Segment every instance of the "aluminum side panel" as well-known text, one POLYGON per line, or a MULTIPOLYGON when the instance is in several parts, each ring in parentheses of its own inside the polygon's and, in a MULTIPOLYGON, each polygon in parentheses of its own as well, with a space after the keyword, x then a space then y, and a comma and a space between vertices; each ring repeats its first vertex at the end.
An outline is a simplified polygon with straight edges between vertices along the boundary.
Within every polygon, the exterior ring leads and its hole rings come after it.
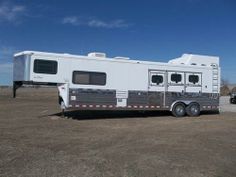
MULTIPOLYGON (((167 93, 162 92, 128 91, 127 106, 122 108, 123 109, 169 109, 173 103, 177 101, 190 102, 197 102, 201 105, 201 110, 208 109, 208 108, 213 109, 211 108, 217 109, 219 105, 219 94, 209 93, 193 93, 165 92, 167 93), (164 106, 164 97, 166 94, 166 103, 164 106)), ((82 106, 86 107, 95 108, 96 106, 105 108, 110 108, 114 109, 115 108, 120 109, 117 105, 116 91, 115 90, 81 89, 69 89, 69 103, 70 107, 78 107, 82 106)))

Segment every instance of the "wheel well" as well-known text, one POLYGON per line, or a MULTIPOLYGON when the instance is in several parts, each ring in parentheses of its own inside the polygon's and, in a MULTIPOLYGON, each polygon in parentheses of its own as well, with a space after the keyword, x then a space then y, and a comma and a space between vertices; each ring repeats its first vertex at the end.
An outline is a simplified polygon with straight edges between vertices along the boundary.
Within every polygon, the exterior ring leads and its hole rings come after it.
POLYGON ((182 101, 176 101, 172 103, 170 109, 170 111, 172 111, 175 104, 180 103, 184 104, 186 107, 186 104, 182 101))
POLYGON ((174 102, 173 102, 170 108, 170 110, 171 112, 175 104, 180 103, 184 104, 186 106, 190 105, 192 103, 197 103, 200 107, 200 104, 199 103, 195 101, 183 100, 178 100, 174 102))
POLYGON ((192 102, 188 104, 188 105, 192 103, 195 103, 199 105, 200 107, 200 104, 198 102, 194 101, 192 101, 192 102))

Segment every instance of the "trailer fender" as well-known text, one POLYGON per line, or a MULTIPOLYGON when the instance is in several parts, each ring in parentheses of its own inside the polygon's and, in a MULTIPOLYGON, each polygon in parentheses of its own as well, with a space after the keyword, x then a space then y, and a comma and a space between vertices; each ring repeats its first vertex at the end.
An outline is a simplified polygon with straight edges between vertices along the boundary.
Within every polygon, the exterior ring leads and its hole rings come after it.
POLYGON ((177 100, 175 101, 171 104, 170 111, 172 111, 175 104, 178 103, 183 103, 187 106, 191 103, 196 101, 188 100, 177 100))

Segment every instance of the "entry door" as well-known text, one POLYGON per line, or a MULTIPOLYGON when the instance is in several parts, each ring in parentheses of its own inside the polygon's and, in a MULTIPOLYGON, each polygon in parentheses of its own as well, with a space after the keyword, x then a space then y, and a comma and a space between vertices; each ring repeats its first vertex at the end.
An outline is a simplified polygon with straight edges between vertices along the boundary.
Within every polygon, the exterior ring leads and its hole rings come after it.
POLYGON ((149 91, 165 92, 166 90, 166 72, 162 71, 150 70, 149 73, 149 91))
POLYGON ((184 72, 170 71, 168 71, 168 82, 167 91, 170 92, 185 92, 185 76, 184 72))

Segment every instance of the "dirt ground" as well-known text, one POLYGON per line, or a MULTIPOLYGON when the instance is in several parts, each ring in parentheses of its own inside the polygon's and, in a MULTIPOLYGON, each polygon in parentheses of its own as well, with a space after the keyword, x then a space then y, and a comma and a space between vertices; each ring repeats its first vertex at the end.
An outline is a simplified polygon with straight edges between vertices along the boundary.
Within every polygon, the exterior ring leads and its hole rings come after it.
POLYGON ((0 176, 5 177, 39 177, 43 176, 54 177, 120 177, 207 177, 236 177, 236 113, 230 112, 224 112, 220 114, 205 114, 197 118, 174 118, 169 113, 151 112, 153 113, 121 112, 74 112, 67 114, 68 118, 61 118, 59 115, 60 110, 57 104, 57 93, 56 89, 24 89, 20 88, 16 99, 11 98, 11 92, 7 89, 0 89, 0 176))

